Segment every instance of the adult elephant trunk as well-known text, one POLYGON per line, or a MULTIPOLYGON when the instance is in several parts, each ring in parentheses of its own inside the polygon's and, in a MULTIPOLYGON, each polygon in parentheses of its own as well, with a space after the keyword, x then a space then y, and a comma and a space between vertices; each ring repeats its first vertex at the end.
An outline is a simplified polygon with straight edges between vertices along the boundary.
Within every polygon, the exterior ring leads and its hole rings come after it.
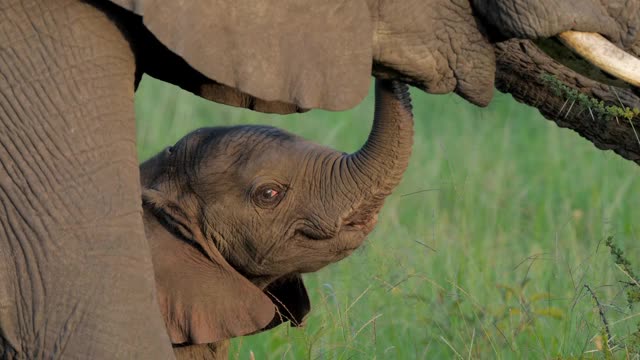
POLYGON ((407 85, 397 81, 383 80, 376 80, 375 95, 375 109, 373 125, 367 141, 362 148, 353 154, 345 155, 343 159, 349 176, 355 184, 350 184, 359 198, 353 206, 353 211, 348 217, 344 224, 360 225, 372 222, 382 206, 384 200, 399 183, 403 173, 407 168, 413 142, 413 118, 411 100, 407 85))

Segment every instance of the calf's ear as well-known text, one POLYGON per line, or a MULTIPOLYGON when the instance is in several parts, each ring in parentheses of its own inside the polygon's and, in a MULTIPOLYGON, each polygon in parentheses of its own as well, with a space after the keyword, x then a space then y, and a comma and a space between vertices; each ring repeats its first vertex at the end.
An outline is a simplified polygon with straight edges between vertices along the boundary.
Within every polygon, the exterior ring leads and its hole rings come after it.
POLYGON ((274 317, 275 307, 273 303, 261 290, 240 274, 230 265, 213 245, 206 244, 196 221, 189 217, 190 212, 156 190, 143 190, 143 199, 146 211, 145 218, 147 222, 158 220, 163 226, 150 226, 145 222, 146 233, 151 249, 158 298, 169 336, 173 344, 200 344, 211 343, 255 332, 267 326, 274 317))

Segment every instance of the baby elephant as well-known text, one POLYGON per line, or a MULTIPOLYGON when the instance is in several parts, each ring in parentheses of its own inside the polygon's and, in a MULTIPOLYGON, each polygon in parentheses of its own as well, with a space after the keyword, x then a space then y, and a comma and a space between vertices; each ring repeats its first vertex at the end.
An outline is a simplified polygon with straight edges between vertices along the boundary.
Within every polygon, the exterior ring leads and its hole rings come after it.
MULTIPOLYGON (((372 130, 364 146, 352 155, 315 144, 276 128, 264 126, 245 126, 206 128, 196 130, 141 165, 145 227, 151 248, 159 301, 169 335, 178 357, 216 358, 216 349, 225 339, 266 330, 287 321, 293 326, 299 326, 311 307, 300 274, 316 271, 347 256, 360 246, 375 224, 385 198, 399 182, 410 157, 413 134, 413 119, 407 85, 379 79, 376 83, 376 106, 372 130)), ((218 358, 226 358, 226 354, 217 354, 218 358)))

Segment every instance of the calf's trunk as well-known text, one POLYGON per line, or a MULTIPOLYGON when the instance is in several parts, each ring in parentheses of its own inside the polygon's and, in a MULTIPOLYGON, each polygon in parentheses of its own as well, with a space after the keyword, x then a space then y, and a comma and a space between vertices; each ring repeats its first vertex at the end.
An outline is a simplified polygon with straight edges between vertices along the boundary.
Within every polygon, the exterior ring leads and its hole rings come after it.
POLYGON ((368 139, 361 149, 344 157, 348 174, 353 180, 356 192, 360 197, 359 203, 355 204, 352 216, 348 219, 351 223, 358 224, 370 221, 382 206, 384 200, 399 183, 403 173, 407 169, 413 142, 413 118, 411 100, 407 85, 394 80, 376 80, 374 121, 368 139))

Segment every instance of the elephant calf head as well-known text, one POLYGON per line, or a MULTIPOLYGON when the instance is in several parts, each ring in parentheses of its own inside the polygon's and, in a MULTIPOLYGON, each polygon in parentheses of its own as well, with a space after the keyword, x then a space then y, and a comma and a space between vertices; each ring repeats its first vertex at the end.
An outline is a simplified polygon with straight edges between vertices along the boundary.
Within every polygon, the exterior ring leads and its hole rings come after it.
POLYGON ((268 126, 244 126, 197 129, 140 166, 146 230, 151 247, 159 300, 171 340, 175 344, 196 344, 209 343, 270 328, 286 321, 298 326, 311 307, 300 274, 316 271, 351 254, 372 230, 385 198, 399 182, 408 162, 412 144, 413 128, 410 99, 406 85, 388 81, 376 81, 376 108, 372 130, 364 146, 354 154, 347 154, 309 142, 295 135, 268 126))

